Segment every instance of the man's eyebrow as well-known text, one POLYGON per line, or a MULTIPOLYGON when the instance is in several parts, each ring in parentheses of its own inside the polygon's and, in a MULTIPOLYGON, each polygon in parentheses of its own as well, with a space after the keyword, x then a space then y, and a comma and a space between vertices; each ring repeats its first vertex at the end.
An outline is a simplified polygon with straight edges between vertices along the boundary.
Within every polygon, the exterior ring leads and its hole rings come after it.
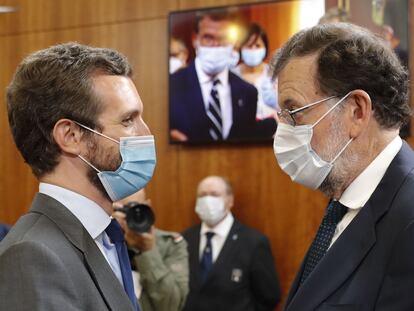
POLYGON ((120 118, 123 119, 133 116, 140 115, 138 114, 143 113, 139 110, 137 109, 134 109, 130 110, 122 114, 121 114, 120 118))

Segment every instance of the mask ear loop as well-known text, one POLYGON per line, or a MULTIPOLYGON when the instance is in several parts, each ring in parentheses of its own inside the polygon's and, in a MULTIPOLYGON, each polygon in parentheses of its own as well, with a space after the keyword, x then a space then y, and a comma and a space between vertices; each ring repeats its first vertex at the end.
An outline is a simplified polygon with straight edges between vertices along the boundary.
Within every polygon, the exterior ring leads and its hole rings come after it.
POLYGON ((84 125, 76 121, 72 121, 81 127, 86 129, 105 138, 106 138, 118 144, 120 144, 120 142, 104 134, 99 132, 84 125))
MULTIPOLYGON (((79 126, 88 130, 92 132, 110 140, 118 144, 120 144, 118 141, 106 135, 99 132, 84 125, 76 121, 72 121, 75 123, 79 126)), ((88 165, 93 168, 96 172, 101 173, 101 171, 99 170, 81 155, 78 155, 78 157, 88 165)))
POLYGON ((93 168, 96 172, 101 173, 101 171, 99 170, 93 165, 83 157, 80 155, 77 156, 88 165, 93 168))
POLYGON ((352 91, 348 93, 342 98, 334 105, 325 113, 312 125, 312 129, 314 127, 327 115, 341 103, 350 95, 352 91))
POLYGON ((340 151, 337 155, 330 163, 331 164, 333 164, 345 150, 348 146, 353 140, 355 138, 350 138, 350 139, 340 151))

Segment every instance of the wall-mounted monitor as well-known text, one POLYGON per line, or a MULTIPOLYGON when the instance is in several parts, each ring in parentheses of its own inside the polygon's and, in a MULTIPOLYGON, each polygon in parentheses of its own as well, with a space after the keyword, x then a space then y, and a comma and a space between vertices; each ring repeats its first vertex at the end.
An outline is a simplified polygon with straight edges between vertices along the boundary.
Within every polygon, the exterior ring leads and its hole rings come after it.
POLYGON ((315 25, 320 22, 335 22, 341 20, 357 23, 370 29, 387 39, 394 45, 402 60, 408 64, 408 19, 398 18, 399 14, 408 15, 408 0, 382 1, 341 1, 343 7, 325 7, 326 2, 332 4, 332 1, 318 0, 295 0, 291 1, 277 1, 184 11, 171 12, 169 16, 169 132, 170 142, 186 144, 247 143, 271 142, 277 127, 278 100, 277 95, 277 82, 271 81, 268 75, 270 59, 274 51, 280 47, 295 33, 301 29, 315 25), (396 5, 386 3, 399 2, 396 5))

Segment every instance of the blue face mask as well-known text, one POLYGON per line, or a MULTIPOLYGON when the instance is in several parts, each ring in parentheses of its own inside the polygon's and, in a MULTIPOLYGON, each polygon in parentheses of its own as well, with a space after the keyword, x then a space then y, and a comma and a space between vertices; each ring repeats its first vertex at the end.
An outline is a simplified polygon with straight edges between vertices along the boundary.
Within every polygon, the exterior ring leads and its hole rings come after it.
POLYGON ((80 126, 112 141, 119 144, 122 161, 120 167, 115 171, 100 171, 88 161, 80 155, 77 156, 99 173, 98 176, 111 200, 115 202, 135 193, 144 188, 151 178, 152 178, 156 163, 156 158, 154 136, 141 136, 121 137, 119 142, 114 139, 96 131, 77 122, 76 123, 80 126))

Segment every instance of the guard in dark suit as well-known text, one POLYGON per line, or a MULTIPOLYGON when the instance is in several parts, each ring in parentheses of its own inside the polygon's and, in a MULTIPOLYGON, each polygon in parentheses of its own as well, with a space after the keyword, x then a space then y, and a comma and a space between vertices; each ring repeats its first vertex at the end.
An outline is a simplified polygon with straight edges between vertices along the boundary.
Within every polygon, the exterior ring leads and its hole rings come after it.
POLYGON ((190 290, 184 310, 189 311, 202 311, 206 310, 227 311, 269 311, 274 310, 280 298, 280 292, 278 280, 274 265, 274 260, 268 239, 262 234, 255 230, 246 226, 235 220, 229 211, 232 205, 233 199, 231 186, 225 179, 215 176, 211 176, 204 179, 199 185, 196 212, 203 221, 201 225, 197 225, 186 230, 183 235, 188 244, 190 268, 190 290), (213 235, 212 240, 217 236, 217 241, 207 242, 205 236, 213 235), (211 259, 208 254, 212 254, 211 259))
POLYGON ((313 189, 319 188, 330 200, 324 217, 290 290, 285 309, 289 311, 324 310, 414 310, 414 298, 411 292, 414 285, 414 152, 399 136, 399 129, 409 119, 410 109, 408 98, 408 75, 395 53, 368 30, 354 25, 341 23, 318 26, 299 32, 290 39, 273 59, 274 77, 278 77, 281 111, 279 124, 274 143, 274 151, 279 165, 294 181, 313 189))
MULTIPOLYGON (((178 71, 170 77, 170 128, 178 130, 183 133, 188 137, 188 142, 209 142, 214 141, 209 132, 209 127, 210 121, 207 115, 198 78, 195 69, 195 64, 193 61, 188 67, 178 71)), ((256 128, 257 91, 254 86, 246 82, 230 71, 228 73, 228 80, 231 92, 232 116, 232 126, 229 134, 226 140, 231 141, 241 141, 250 139, 254 136, 256 128)))

